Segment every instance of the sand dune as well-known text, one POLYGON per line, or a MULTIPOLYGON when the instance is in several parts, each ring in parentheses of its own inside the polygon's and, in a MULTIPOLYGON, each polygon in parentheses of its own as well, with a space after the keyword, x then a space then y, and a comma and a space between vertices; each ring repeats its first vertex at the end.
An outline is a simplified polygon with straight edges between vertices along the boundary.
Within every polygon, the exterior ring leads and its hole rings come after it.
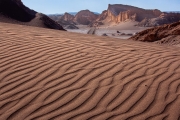
POLYGON ((112 38, 78 34, 41 28, 37 28, 26 26, 0 23, 0 120, 37 120, 45 120, 49 119, 60 120, 72 119, 77 120, 84 120, 88 119, 99 120, 123 120, 127 119, 132 120, 167 120, 180 120, 180 48, 162 46, 155 44, 121 40, 112 38))

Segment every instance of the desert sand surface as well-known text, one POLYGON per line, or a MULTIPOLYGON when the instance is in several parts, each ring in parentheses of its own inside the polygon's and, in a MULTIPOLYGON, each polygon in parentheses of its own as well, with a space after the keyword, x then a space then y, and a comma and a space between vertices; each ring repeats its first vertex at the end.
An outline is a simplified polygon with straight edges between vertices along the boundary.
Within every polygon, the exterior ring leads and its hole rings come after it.
POLYGON ((75 32, 76 33, 87 34, 88 32, 91 28, 87 26, 89 25, 75 25, 80 29, 65 29, 69 32, 75 32))
MULTIPOLYGON (((108 24, 108 22, 106 25, 102 25, 97 27, 96 28, 94 35, 101 36, 103 36, 103 34, 107 34, 106 35, 113 38, 128 39, 137 33, 141 32, 142 31, 151 28, 149 27, 141 27, 135 26, 139 23, 135 21, 124 21, 126 22, 122 22, 118 24, 114 23, 115 24, 111 23, 108 24), (119 33, 116 32, 119 31, 119 33)), ((87 34, 91 30, 89 29, 93 29, 93 27, 89 27, 84 25, 78 25, 79 29, 67 29, 67 31, 72 32, 87 34)))
POLYGON ((98 120, 146 120, 176 120, 180 119, 180 48, 174 47, 163 46, 156 44, 146 43, 127 40, 122 40, 114 38, 80 34, 41 28, 3 23, 0 23, 0 120, 65 120, 69 119, 78 120, 85 120, 89 119, 98 120))

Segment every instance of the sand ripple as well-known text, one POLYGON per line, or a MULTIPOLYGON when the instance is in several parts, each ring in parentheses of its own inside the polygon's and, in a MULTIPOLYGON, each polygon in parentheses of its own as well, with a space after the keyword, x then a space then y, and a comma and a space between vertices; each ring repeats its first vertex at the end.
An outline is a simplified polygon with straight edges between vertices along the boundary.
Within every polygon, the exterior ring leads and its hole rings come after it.
POLYGON ((38 28, 29 27, 0 23, 0 120, 37 120, 44 120, 48 119, 61 120, 71 119, 82 120, 90 119, 99 120, 123 120, 127 119, 131 120, 162 120, 160 119, 176 120, 180 119, 180 48, 166 47, 153 44, 121 40, 110 38, 78 34, 38 28))

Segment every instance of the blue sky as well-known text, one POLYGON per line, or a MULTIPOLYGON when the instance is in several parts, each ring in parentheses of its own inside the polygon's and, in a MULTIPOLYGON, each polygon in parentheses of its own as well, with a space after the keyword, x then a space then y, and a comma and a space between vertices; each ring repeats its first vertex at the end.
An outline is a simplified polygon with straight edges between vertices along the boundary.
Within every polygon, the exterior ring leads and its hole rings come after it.
POLYGON ((180 0, 22 0, 23 3, 30 8, 42 13, 49 14, 61 13, 68 12, 77 12, 81 10, 89 9, 90 11, 97 12, 101 13, 102 11, 107 9, 109 3, 110 4, 123 4, 135 6, 142 8, 149 9, 158 9, 162 11, 180 11, 180 0))

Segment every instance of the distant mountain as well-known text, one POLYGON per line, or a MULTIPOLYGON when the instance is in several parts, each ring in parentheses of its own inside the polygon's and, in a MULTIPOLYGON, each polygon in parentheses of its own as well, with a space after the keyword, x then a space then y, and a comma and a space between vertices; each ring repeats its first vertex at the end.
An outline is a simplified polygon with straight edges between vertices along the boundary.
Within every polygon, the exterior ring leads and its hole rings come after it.
POLYGON ((65 29, 80 29, 75 25, 77 24, 73 21, 75 17, 75 16, 68 13, 65 13, 63 16, 59 17, 59 20, 58 18, 57 22, 62 25, 65 29))
POLYGON ((164 11, 162 12, 169 13, 180 13, 180 11, 164 11))
MULTIPOLYGON (((46 14, 49 16, 62 16, 66 13, 69 13, 70 14, 75 16, 78 12, 65 12, 65 13, 55 14, 46 14)), ((93 12, 94 14, 99 15, 101 13, 95 12, 93 12)))
POLYGON ((75 16, 78 12, 66 12, 68 13, 75 16))
POLYGON ((88 25, 90 24, 98 18, 98 15, 97 14, 93 14, 95 13, 88 10, 83 10, 79 12, 75 15, 75 17, 73 21, 77 24, 88 25))
POLYGON ((30 9, 23 4, 21 0, 0 0, 0 22, 6 22, 16 24, 26 25, 40 27, 49 28, 53 29, 64 30, 62 26, 57 23, 44 14, 38 13, 35 11, 30 9))
POLYGON ((68 25, 68 28, 77 29, 77 27, 73 26, 79 24, 85 25, 89 25, 90 24, 98 18, 98 13, 96 12, 92 12, 88 10, 82 10, 78 12, 71 12, 67 13, 67 12, 62 15, 63 14, 56 14, 52 15, 54 14, 49 15, 50 18, 56 21, 60 24, 66 28, 68 25))
MULTIPOLYGON (((122 22, 129 21, 134 21, 138 22, 137 26, 146 27, 150 27, 157 26, 170 23, 177 22, 180 20, 180 11, 169 11, 163 12, 157 9, 147 9, 139 8, 134 6, 118 4, 109 4, 107 10, 105 10, 100 14, 96 12, 92 12, 88 10, 84 10, 77 12, 71 12, 67 13, 74 16, 74 19, 72 19, 68 22, 79 24, 88 25, 92 27, 92 26, 96 26, 113 23, 114 24, 118 24, 122 22)), ((60 18, 65 14, 54 14, 56 15, 52 15, 48 16, 50 17, 54 20, 58 21, 63 20, 62 21, 64 20, 60 18)))

